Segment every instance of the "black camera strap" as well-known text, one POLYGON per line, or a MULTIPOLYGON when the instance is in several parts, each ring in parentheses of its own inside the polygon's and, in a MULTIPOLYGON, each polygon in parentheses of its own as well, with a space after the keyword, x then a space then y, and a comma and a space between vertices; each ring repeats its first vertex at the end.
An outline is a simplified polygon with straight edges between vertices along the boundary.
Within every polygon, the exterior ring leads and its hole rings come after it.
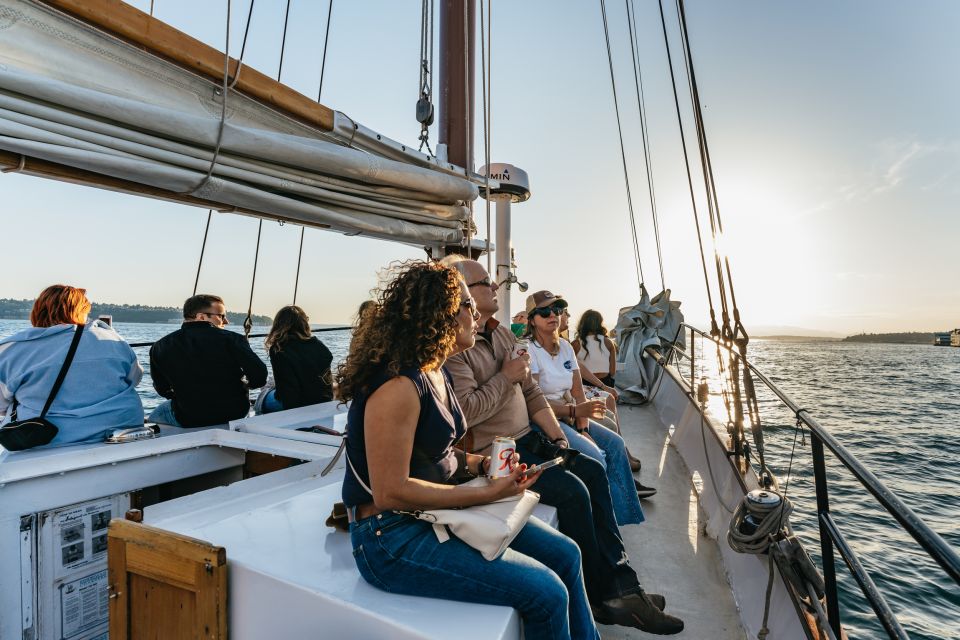
POLYGON ((51 406, 64 381, 78 347, 82 333, 84 329, 84 324, 76 325, 76 330, 65 360, 61 368, 52 390, 39 417, 44 418, 51 406))

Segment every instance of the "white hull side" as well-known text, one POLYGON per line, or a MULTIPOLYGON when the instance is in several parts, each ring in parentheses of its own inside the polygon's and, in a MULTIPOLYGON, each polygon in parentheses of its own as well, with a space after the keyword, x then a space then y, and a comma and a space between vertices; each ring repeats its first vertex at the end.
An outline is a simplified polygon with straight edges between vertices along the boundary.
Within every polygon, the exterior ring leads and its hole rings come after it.
MULTIPOLYGON (((662 421, 672 432, 670 442, 680 454, 688 468, 699 497, 699 502, 706 519, 705 533, 718 542, 726 574, 739 610, 742 623, 748 637, 755 638, 762 625, 766 589, 769 571, 767 557, 738 553, 729 548, 726 537, 732 510, 738 506, 744 494, 734 468, 727 458, 724 448, 708 418, 704 417, 682 387, 669 375, 662 375, 653 404, 662 421), (713 472, 713 481, 707 463, 708 455, 713 472)), ((806 640, 807 636, 792 601, 776 568, 767 626, 770 632, 768 637, 780 640, 806 640)), ((748 490, 759 488, 756 476, 751 472, 744 481, 748 490)))

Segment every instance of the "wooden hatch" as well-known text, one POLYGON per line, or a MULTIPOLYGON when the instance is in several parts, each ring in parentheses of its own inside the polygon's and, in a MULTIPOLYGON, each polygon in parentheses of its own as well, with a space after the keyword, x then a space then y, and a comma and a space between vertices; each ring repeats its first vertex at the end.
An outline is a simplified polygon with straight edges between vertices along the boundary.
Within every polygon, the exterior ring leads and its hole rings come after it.
POLYGON ((111 640, 159 640, 168 639, 227 640, 226 608, 227 604, 226 559, 225 549, 206 542, 128 520, 115 519, 110 523, 108 535, 109 614, 109 633, 111 640))

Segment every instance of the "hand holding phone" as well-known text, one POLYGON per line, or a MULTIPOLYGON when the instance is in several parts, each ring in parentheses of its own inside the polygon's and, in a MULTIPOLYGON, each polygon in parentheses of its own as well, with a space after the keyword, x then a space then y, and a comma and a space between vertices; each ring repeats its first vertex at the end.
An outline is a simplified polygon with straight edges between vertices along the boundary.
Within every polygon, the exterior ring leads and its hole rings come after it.
POLYGON ((524 478, 534 475, 549 468, 562 464, 564 460, 563 457, 557 457, 547 461, 539 465, 533 465, 525 470, 522 476, 524 478))

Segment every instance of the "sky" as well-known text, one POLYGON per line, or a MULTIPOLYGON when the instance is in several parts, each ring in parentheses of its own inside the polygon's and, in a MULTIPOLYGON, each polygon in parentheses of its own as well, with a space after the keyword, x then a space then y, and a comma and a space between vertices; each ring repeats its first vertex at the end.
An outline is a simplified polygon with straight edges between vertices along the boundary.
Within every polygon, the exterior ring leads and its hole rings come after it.
MULTIPOLYGON (((721 249, 729 256, 740 314, 749 333, 941 331, 960 326, 958 239, 960 235, 960 126, 955 115, 960 96, 955 67, 960 55, 960 4, 951 0, 910 2, 686 0, 687 19, 724 231, 721 249)), ((597 308, 612 328, 619 309, 637 302, 638 286, 599 0, 492 0, 491 160, 515 164, 530 175, 532 198, 513 207, 513 239, 520 281, 565 295, 575 320, 584 309, 597 308)), ((54 281, 85 287, 94 301, 179 306, 192 290, 207 210, 13 174, 0 177, 0 229, 4 260, 0 297, 31 298, 54 281)), ((336 0, 333 7, 322 102, 393 139, 414 144, 420 131, 413 114, 418 92, 420 2, 413 0, 336 0)), ((708 306, 657 2, 634 0, 665 283, 691 324, 708 326, 708 306)), ((378 282, 378 272, 392 261, 424 257, 410 246, 307 229, 298 300, 316 323, 347 323, 378 282)), ((618 95, 645 283, 652 294, 661 289, 624 3, 607 2, 618 95)), ((199 289, 223 295, 232 310, 247 309, 258 221, 230 214, 214 214, 199 289)), ((327 11, 325 0, 292 0, 282 81, 316 99, 327 11)), ((300 231, 296 226, 264 222, 253 312, 269 315, 292 300, 300 231)), ((156 17, 222 50, 226 0, 154 0, 156 17)), ((278 66, 285 0, 256 0, 244 63, 275 77, 278 66)), ((680 97, 683 130, 690 143, 693 124, 674 7, 665 8, 680 97)), ((708 261, 713 254, 696 149, 690 147, 694 188, 708 261)), ((233 0, 231 53, 238 54, 249 1, 233 0)), ((474 203, 480 238, 486 237, 484 201, 474 203)), ((526 294, 512 289, 512 309, 522 308, 526 294)), ((482 128, 478 115, 476 151, 482 153, 482 128)), ((150 0, 131 2, 146 11, 150 0)))

